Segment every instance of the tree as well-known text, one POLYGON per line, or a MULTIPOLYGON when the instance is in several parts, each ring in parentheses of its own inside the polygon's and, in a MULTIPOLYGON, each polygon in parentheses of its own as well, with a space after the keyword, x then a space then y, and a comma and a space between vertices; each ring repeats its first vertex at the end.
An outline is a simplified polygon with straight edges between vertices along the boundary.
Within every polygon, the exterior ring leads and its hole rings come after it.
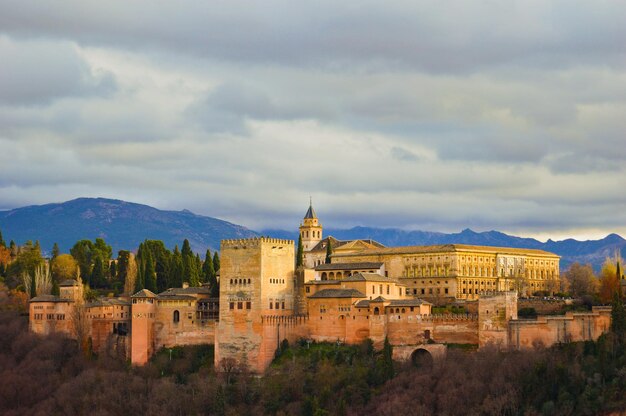
POLYGON ((0 247, 6 248, 6 244, 3 238, 1 230, 0 231, 0 247))
POLYGON ((171 258, 170 265, 170 283, 171 287, 182 287, 184 270, 183 269, 183 264, 181 252, 179 250, 177 245, 175 248, 171 258))
POLYGON ((330 264, 331 262, 332 250, 330 238, 329 238, 327 243, 326 250, 326 255, 325 262, 326 264, 330 264))
POLYGON ((213 265, 213 261, 211 256, 211 252, 208 248, 205 255, 205 259, 203 265, 203 273, 205 276, 205 281, 208 283, 211 290, 211 296, 215 297, 219 296, 219 288, 217 279, 215 271, 213 265))
POLYGON ((61 282, 68 279, 72 279, 75 277, 78 264, 72 256, 68 254, 61 254, 51 260, 51 271, 53 279, 57 282, 61 282))
POLYGON ((129 295, 135 293, 133 290, 135 287, 137 278, 138 270, 137 264, 133 253, 127 252, 128 256, 126 260, 126 265, 124 269, 124 293, 129 295))
POLYGON ((107 286, 107 282, 106 277, 107 269, 105 265, 101 256, 97 255, 95 258, 90 281, 89 282, 90 286, 96 288, 103 288, 107 286))
POLYGON ((10 263, 6 271, 7 277, 7 286, 14 288, 21 282, 23 273, 26 273, 33 278, 36 269, 45 262, 41 255, 39 244, 34 244, 29 240, 25 245, 18 250, 14 245, 12 253, 13 251, 15 254, 15 260, 10 263))
POLYGON ((151 254, 150 250, 146 250, 145 260, 144 273, 145 288, 153 292, 157 292, 156 274, 155 269, 154 261, 151 254))
POLYGON ((615 263, 609 258, 607 258, 601 270, 599 278, 600 282, 600 292, 599 290, 600 299, 604 304, 612 303, 615 292, 620 290, 620 283, 617 273, 616 263, 618 265, 621 259, 617 258, 615 259, 615 263))
POLYGON ((213 256, 213 264, 214 270, 216 274, 220 271, 220 260, 219 256, 217 252, 215 252, 213 256))
POLYGON ((385 337, 383 349, 383 368, 384 376, 385 380, 389 380, 394 377, 393 357, 392 359, 393 353, 393 349, 387 337, 385 337))
POLYGON ((58 245, 56 242, 53 244, 52 253, 52 260, 59 256, 60 252, 60 250, 58 245))
POLYGON ((576 298, 580 298, 586 295, 594 295, 597 290, 597 280, 593 272, 592 266, 589 264, 583 265, 577 262, 572 264, 564 276, 568 286, 568 290, 571 296, 576 298))
POLYGON ((36 291, 36 295, 38 296, 51 294, 53 286, 52 279, 49 268, 47 264, 43 264, 38 267, 35 271, 34 279, 35 283, 36 291))
POLYGON ((297 248, 296 261, 296 268, 302 267, 303 265, 303 245, 301 235, 299 235, 297 248))

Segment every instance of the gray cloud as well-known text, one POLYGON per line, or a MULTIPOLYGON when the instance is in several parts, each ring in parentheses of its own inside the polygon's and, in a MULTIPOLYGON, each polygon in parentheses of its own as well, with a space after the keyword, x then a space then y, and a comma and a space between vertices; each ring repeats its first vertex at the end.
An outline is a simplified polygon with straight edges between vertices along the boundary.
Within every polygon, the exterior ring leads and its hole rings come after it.
POLYGON ((93 74, 82 58, 78 55, 74 47, 69 42, 60 42, 38 41, 16 42, 5 36, 0 38, 0 53, 3 63, 0 67, 0 104, 37 105, 46 104, 54 99, 73 96, 98 95, 107 94, 113 91, 116 83, 110 73, 93 74))
POLYGON ((559 1, 514 3, 481 2, 366 4, 318 2, 314 5, 279 2, 212 4, 105 3, 28 1, 0 6, 0 175, 0 208, 62 200, 83 196, 108 196, 151 204, 168 209, 189 209, 258 228, 295 227, 311 194, 325 226, 372 225, 451 231, 468 227, 526 233, 626 232, 621 190, 626 182, 626 92, 624 6, 618 2, 588 3, 559 1))

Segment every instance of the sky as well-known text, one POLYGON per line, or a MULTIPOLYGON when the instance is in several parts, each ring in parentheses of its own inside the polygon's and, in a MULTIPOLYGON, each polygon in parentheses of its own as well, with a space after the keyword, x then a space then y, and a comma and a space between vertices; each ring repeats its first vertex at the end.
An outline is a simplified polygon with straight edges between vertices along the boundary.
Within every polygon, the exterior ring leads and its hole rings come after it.
POLYGON ((449 232, 469 228, 479 231, 494 230, 540 238, 599 238, 613 232, 626 236, 626 1, 366 1, 170 1, 0 0, 0 209, 98 196, 148 204, 163 209, 184 210, 225 219, 254 229, 295 228, 306 211, 311 196, 324 227, 374 226, 449 232))

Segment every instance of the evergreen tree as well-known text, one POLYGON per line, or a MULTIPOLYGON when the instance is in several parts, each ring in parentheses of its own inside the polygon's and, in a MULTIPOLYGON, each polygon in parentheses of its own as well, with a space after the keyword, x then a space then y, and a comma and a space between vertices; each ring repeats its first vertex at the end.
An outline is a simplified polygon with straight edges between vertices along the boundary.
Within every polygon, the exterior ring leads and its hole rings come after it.
POLYGON ((139 252, 138 250, 137 263, 137 274, 135 282, 135 289, 134 291, 135 293, 145 288, 145 273, 144 275, 145 267, 145 261, 143 257, 141 259, 139 256, 139 252))
POLYGON ((54 278, 52 281, 52 285, 51 294, 55 296, 60 296, 60 289, 58 283, 54 278))
POLYGON ((389 379, 393 378, 394 374, 393 361, 392 357, 393 353, 393 349, 387 337, 385 337, 383 349, 383 355, 384 371, 385 379, 389 380, 389 379))
POLYGON ((31 299, 37 296, 36 291, 36 280, 33 274, 33 276, 28 275, 31 280, 30 290, 30 294, 29 294, 31 299))
POLYGON ((303 247, 301 235, 299 235, 297 248, 296 261, 296 268, 302 267, 303 265, 303 247))
POLYGON ((210 249, 207 249, 202 267, 202 271, 204 282, 208 283, 211 286, 213 286, 215 277, 215 272, 213 267, 213 263, 211 255, 210 249))
POLYGON ((330 264, 331 262, 331 258, 332 252, 331 241, 329 237, 326 248, 326 255, 325 262, 326 264, 330 264))
POLYGON ((220 268, 220 260, 219 256, 217 252, 215 252, 213 256, 213 262, 214 272, 217 274, 219 272, 220 268))
POLYGON ((182 255, 177 245, 176 245, 170 261, 170 287, 182 287, 183 279, 183 270, 182 255))
POLYGON ((109 275, 112 281, 113 280, 117 280, 117 263, 114 261, 113 260, 110 264, 109 271, 109 275))
POLYGON ((195 261, 195 266, 196 273, 198 277, 198 286, 199 286, 206 281, 202 272, 202 262, 199 256, 199 254, 196 254, 195 261))
POLYGON ((90 281, 90 286, 94 288, 101 288, 106 287, 106 271, 104 263, 100 256, 96 256, 95 259, 90 281))
POLYGON ((616 269, 616 277, 618 282, 617 289, 614 294, 612 305, 611 318, 611 330, 615 335, 619 343, 623 344, 626 338, 626 309, 625 309, 623 296, 621 292, 621 269, 619 260, 618 259, 616 269))
POLYGON ((60 250, 58 245, 56 242, 53 244, 52 253, 52 257, 53 261, 56 257, 58 257, 60 253, 60 250))
POLYGON ((6 248, 6 244, 3 238, 1 230, 0 231, 0 246, 6 248))
POLYGON ((150 250, 145 250, 145 261, 144 274, 145 288, 153 292, 157 292, 156 274, 154 262, 152 255, 150 250))

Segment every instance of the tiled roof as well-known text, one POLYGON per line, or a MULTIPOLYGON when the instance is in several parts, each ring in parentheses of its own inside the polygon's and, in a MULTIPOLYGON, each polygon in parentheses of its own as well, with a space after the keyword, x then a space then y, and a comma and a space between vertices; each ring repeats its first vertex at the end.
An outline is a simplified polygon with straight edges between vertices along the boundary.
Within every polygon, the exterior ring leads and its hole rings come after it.
POLYGON ((331 236, 330 236, 323 239, 310 250, 312 252, 319 252, 326 251, 326 246, 330 240, 333 251, 347 245, 353 245, 358 242, 362 242, 366 247, 366 248, 359 251, 370 250, 386 247, 384 245, 374 240, 369 239, 361 240, 339 240, 331 236))
POLYGON ((89 307, 110 306, 130 306, 130 301, 118 298, 99 298, 95 300, 86 304, 86 307, 91 308, 89 307))
POLYGON ((324 285, 334 284, 338 284, 342 282, 339 280, 310 280, 312 281, 305 282, 305 284, 324 285))
POLYGON ((147 289, 142 289, 130 297, 133 298, 157 298, 157 295, 147 289))
POLYGON ((321 264, 315 267, 315 271, 334 270, 347 270, 370 269, 378 269, 385 263, 379 262, 357 262, 355 263, 339 263, 321 264))
POLYGON ((343 281, 366 281, 385 282, 389 282, 398 283, 396 280, 383 276, 377 273, 366 273, 360 272, 362 273, 356 273, 343 279, 343 281))
POLYGON ((374 299, 370 300, 370 303, 379 302, 385 302, 389 301, 385 298, 381 296, 379 296, 374 299))
POLYGON ((435 253, 444 252, 478 251, 483 252, 501 254, 512 254, 519 255, 523 254, 556 257, 560 257, 555 254, 543 250, 505 247, 480 246, 459 244, 447 244, 443 245, 387 247, 376 249, 363 251, 356 253, 341 253, 335 254, 335 258, 346 257, 351 257, 365 255, 407 254, 435 253))
POLYGON ((365 300, 360 300, 355 303, 355 307, 360 308, 365 308, 369 307, 370 303, 370 300, 364 299, 365 300))
POLYGON ((359 291, 355 289, 324 289, 317 292, 313 295, 308 298, 364 298, 365 295, 359 291))
POLYGON ((159 295, 158 298, 160 300, 184 300, 193 301, 197 300, 197 298, 193 296, 187 295, 170 294, 166 295, 159 295))
POLYGON ((159 296, 175 295, 182 295, 203 294, 210 294, 211 290, 209 286, 191 287, 192 286, 184 288, 170 288, 160 293, 159 292, 159 296))
POLYGON ((408 306, 418 306, 424 304, 431 304, 421 299, 413 298, 415 299, 403 299, 391 300, 389 306, 397 307, 408 306))
POLYGON ((29 301, 32 302, 69 302, 73 301, 71 299, 61 298, 57 296, 53 295, 49 295, 48 294, 44 295, 41 295, 34 297, 29 301))

